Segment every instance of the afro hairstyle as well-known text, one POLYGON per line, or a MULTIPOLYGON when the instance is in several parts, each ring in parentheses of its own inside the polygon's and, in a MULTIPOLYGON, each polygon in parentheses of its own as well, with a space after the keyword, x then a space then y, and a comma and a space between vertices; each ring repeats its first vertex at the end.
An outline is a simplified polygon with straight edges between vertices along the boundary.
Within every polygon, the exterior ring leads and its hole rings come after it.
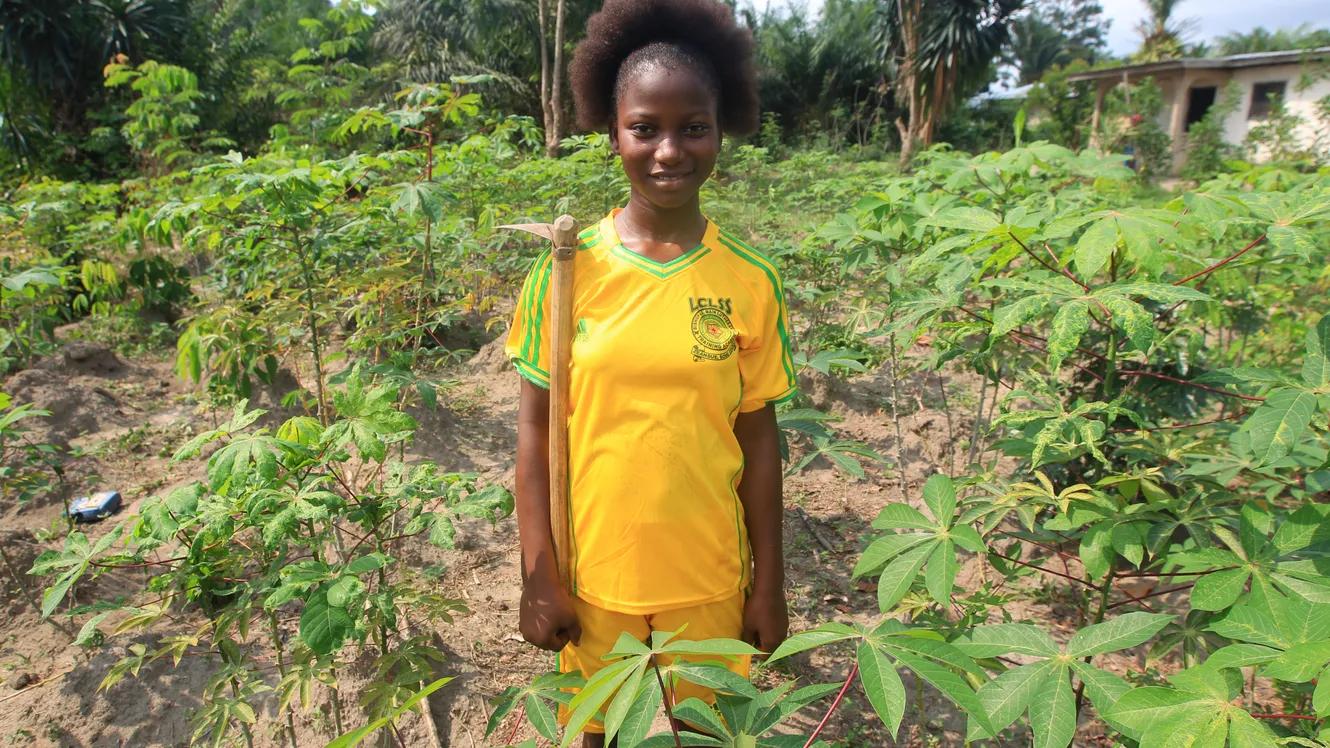
POLYGON ((600 11, 589 18, 585 38, 576 46, 569 70, 579 125, 588 130, 605 130, 615 117, 616 94, 628 75, 652 63, 674 68, 684 65, 692 67, 717 93, 719 124, 723 132, 741 135, 753 133, 758 127, 759 107, 751 32, 737 23, 732 9, 718 0, 606 0, 600 11))

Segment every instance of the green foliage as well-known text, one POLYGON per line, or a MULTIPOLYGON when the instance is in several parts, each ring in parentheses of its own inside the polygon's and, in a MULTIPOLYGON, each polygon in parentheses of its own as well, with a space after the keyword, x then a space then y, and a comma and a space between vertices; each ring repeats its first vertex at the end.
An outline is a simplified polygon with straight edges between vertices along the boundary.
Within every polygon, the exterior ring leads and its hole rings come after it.
POLYGON ((111 669, 101 685, 104 689, 156 659, 212 650, 222 656, 200 713, 197 737, 216 741, 254 721, 257 695, 268 689, 247 653, 259 636, 277 653, 281 713, 291 708, 296 694, 308 709, 310 689, 327 686, 336 700, 336 673, 346 653, 371 651, 377 681, 361 698, 371 724, 342 738, 349 746, 396 718, 443 682, 432 677, 433 646, 417 638, 393 638, 403 614, 446 623, 462 604, 442 596, 401 566, 399 548, 410 538, 428 536, 431 541, 451 547, 453 518, 462 514, 496 520, 512 512, 512 497, 496 486, 481 488, 473 475, 443 474, 430 462, 407 465, 389 456, 388 447, 411 437, 416 423, 399 409, 399 393, 391 386, 371 385, 353 374, 334 394, 327 427, 308 417, 293 417, 274 432, 257 425, 264 412, 238 403, 229 422, 194 437, 177 451, 175 460, 188 459, 213 442, 220 445, 207 460, 206 478, 145 502, 138 512, 93 544, 79 532, 68 535, 63 551, 49 551, 36 560, 31 573, 56 577, 43 598, 43 615, 56 614, 79 582, 121 567, 152 566, 157 572, 148 585, 159 601, 151 604, 124 603, 103 610, 89 625, 118 614, 115 634, 142 629, 162 618, 195 609, 204 614, 192 636, 169 638, 156 649, 139 648, 111 669), (299 612, 294 638, 283 635, 281 618, 299 612), (376 466, 372 472, 349 469, 353 462, 376 466), (264 621, 264 633, 250 632, 251 621, 264 621), (171 559, 163 562, 158 550, 170 550, 171 559))

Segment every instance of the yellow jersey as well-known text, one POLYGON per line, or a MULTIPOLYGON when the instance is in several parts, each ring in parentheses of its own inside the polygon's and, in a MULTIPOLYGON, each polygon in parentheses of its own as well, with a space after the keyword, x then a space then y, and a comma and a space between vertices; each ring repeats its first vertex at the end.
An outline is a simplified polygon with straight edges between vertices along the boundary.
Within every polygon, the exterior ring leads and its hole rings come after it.
MULTIPOLYGON (((618 209, 581 234, 574 262, 574 338, 571 348, 569 427, 570 518, 574 550, 574 594, 603 609, 643 615, 723 600, 749 587, 751 556, 737 488, 743 474, 743 455, 733 429, 736 416, 794 396, 796 384, 781 276, 770 260, 708 221, 701 244, 668 263, 660 263, 631 251, 620 242, 613 222, 618 209)), ((540 387, 549 387, 551 257, 541 253, 526 278, 505 349, 520 374, 540 387)))

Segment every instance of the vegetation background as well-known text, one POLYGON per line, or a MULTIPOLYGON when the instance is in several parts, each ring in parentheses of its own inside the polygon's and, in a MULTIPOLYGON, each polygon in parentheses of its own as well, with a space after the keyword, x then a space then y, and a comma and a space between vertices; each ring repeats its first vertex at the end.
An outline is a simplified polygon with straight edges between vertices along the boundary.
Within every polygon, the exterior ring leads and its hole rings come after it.
MULTIPOLYGON (((1089 132, 1089 96, 1068 73, 1108 64, 1102 8, 1092 0, 827 0, 820 10, 737 8, 757 40, 765 120, 755 138, 729 142, 704 198, 709 213, 783 266, 804 394, 780 414, 788 461, 786 534, 796 635, 748 681, 661 655, 729 656, 747 651, 739 642, 622 641, 615 663, 573 697, 547 661, 513 638, 517 584, 510 492, 516 381, 498 347, 519 281, 538 249, 494 229, 501 223, 601 215, 627 193, 603 134, 573 132, 562 70, 594 3, 565 0, 0 0, 0 498, 1 736, 13 744, 566 744, 598 713, 626 745, 953 745, 1326 745, 1330 712, 1330 425, 1330 168, 1330 117, 1304 124, 1279 105, 1244 145, 1223 143, 1215 114, 1192 127, 1183 179, 1163 183, 1170 143, 1151 123, 1162 99, 1149 83, 1112 92, 1102 132, 1089 132), (674 734, 663 719, 678 678, 716 686, 719 704, 679 703, 671 711, 711 736, 674 734), (91 525, 72 522, 71 501, 106 487, 122 491, 126 509, 91 525), (1026 101, 974 97, 999 82, 1036 84, 1026 101), (552 708, 569 705, 574 723, 560 735, 552 708)), ((1330 31, 1305 27, 1195 40, 1171 0, 1151 0, 1135 60, 1326 46, 1330 31)))

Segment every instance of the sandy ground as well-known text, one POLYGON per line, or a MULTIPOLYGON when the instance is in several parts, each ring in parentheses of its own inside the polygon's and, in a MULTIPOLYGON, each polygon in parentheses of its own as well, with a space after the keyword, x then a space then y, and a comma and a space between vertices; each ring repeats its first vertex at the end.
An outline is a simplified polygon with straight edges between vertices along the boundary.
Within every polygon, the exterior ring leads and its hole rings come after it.
MULTIPOLYGON (((857 481, 818 461, 786 483, 785 537, 792 630, 799 631, 826 620, 865 621, 877 614, 873 587, 848 577, 871 520, 887 502, 917 501, 918 489, 931 473, 963 464, 979 388, 976 378, 944 378, 949 398, 944 410, 937 376, 914 376, 900 381, 902 439, 898 447, 890 409, 891 371, 883 368, 848 380, 820 378, 803 382, 815 406, 842 416, 839 431, 903 462, 857 481)), ((32 402, 53 412, 33 435, 71 448, 62 483, 53 495, 24 507, 0 500, 0 541, 12 566, 24 572, 43 549, 58 546, 63 498, 110 486, 121 490, 131 513, 144 498, 194 478, 203 470, 200 461, 172 464, 169 456, 194 430, 210 425, 220 414, 201 411, 164 356, 129 362, 93 345, 71 344, 59 355, 0 383, 18 402, 32 402)), ((0 745, 95 747, 189 744, 191 717, 212 664, 202 657, 187 657, 176 667, 163 659, 106 691, 97 688, 106 671, 136 640, 150 643, 174 632, 169 623, 137 637, 109 637, 103 648, 85 651, 68 643, 82 621, 41 621, 32 603, 42 593, 35 579, 18 584, 0 569, 0 745)), ((421 541, 408 547, 405 557, 418 568, 441 567, 440 592, 464 600, 470 611, 430 633, 447 657, 439 671, 457 679, 430 699, 431 713, 443 746, 498 746, 511 734, 520 740, 535 735, 527 726, 506 722, 493 740, 483 737, 493 696, 552 667, 553 658, 523 643, 517 635, 518 547, 515 521, 511 517, 492 528, 480 522, 465 525, 458 551, 441 551, 421 541)), ((414 412, 421 425, 409 455, 433 460, 445 469, 474 471, 511 487, 518 380, 492 344, 452 375, 460 380, 435 411, 414 412)), ((926 687, 907 711, 899 745, 961 745, 965 721, 949 703, 926 687)), ((837 746, 875 746, 892 744, 856 686, 823 735, 837 746)), ((850 666, 844 651, 796 657, 782 670, 806 683, 842 681, 850 666)), ((119 571, 77 589, 79 603, 131 594, 145 582, 143 575, 119 571)), ((334 735, 326 702, 315 703, 296 723, 300 746, 321 746, 334 735)), ((255 746, 283 745, 270 707, 255 729, 255 746)), ((423 719, 412 714, 401 722, 404 745, 428 745, 423 719)), ((1024 605, 1020 614, 1052 621, 1059 618, 1057 598, 1049 595, 1045 603, 1024 605)), ((354 695, 365 674, 353 667, 341 684, 343 694, 354 695)), ((1084 724, 1077 744, 1099 745, 1097 726, 1084 724)), ((810 707, 800 723, 810 730, 822 712, 810 707)), ((1026 744, 1029 738, 1014 734, 1004 744, 1026 744)), ((90 527, 94 535, 110 526, 110 522, 90 527)))

